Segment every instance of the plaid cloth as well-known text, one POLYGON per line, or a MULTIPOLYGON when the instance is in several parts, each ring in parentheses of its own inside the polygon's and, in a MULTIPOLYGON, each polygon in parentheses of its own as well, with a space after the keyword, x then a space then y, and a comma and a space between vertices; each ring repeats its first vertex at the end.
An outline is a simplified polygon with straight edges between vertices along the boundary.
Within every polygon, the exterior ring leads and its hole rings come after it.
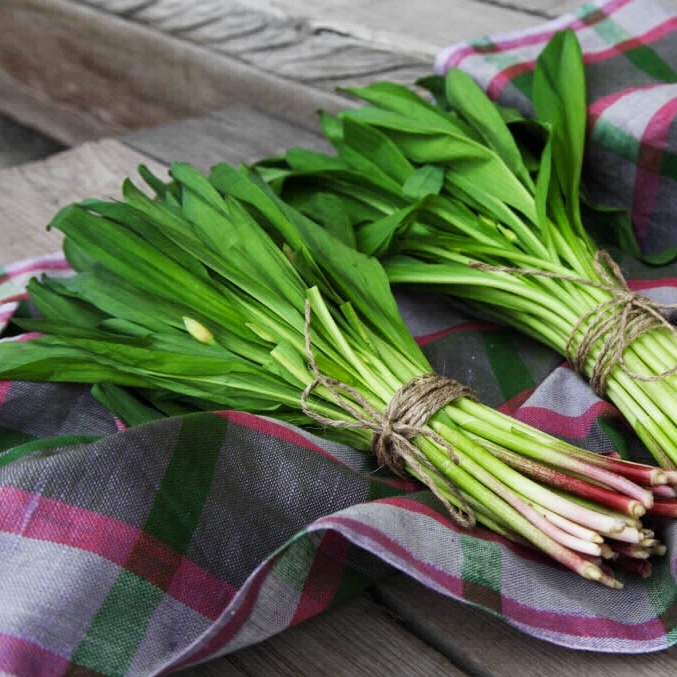
MULTIPOLYGON (((626 590, 619 592, 591 583, 478 527, 471 532, 457 528, 429 492, 377 470, 371 457, 270 419, 232 411, 196 414, 159 420, 127 429, 96 401, 85 386, 0 382, 0 673, 16 675, 154 675, 249 646, 319 612, 392 571, 402 571, 438 592, 482 607, 531 635, 565 646, 598 651, 636 653, 665 649, 677 641, 677 524, 665 521, 657 526, 670 549, 647 580, 625 575, 626 590)), ((459 62, 493 93, 524 105, 534 56, 554 29, 571 24, 579 31, 592 75, 593 140, 602 140, 593 157, 601 166, 597 183, 613 191, 621 179, 630 182, 620 196, 632 196, 642 240, 652 247, 677 240, 677 228, 668 230, 662 216, 670 210, 675 137, 671 128, 670 63, 676 67, 675 17, 651 2, 616 1, 591 6, 539 29, 456 46, 439 57, 438 69, 459 62), (617 163, 613 180, 605 175, 617 163)), ((405 319, 437 370, 475 387, 484 401, 529 423, 595 451, 641 456, 643 449, 612 405, 599 399, 552 351, 512 331, 462 315, 440 296, 408 293, 397 297, 405 319)), ((8 340, 23 340, 9 322, 12 314, 31 311, 20 303, 24 284, 32 274, 68 274, 63 258, 56 256, 0 269, 0 329, 8 340)), ((677 302, 677 268, 650 268, 629 259, 624 265, 633 287, 667 302, 677 302)))

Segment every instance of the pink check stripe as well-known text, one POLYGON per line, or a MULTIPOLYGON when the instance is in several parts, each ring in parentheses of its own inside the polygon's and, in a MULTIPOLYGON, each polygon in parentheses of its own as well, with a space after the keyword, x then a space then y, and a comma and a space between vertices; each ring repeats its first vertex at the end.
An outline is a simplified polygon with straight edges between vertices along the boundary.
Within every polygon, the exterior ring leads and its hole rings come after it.
POLYGON ((673 98, 658 110, 651 118, 641 139, 637 163, 637 173, 633 201, 633 221, 635 230, 640 243, 644 240, 650 219, 652 215, 662 179, 661 173, 664 153, 667 147, 668 139, 673 120, 677 114, 677 98, 673 98))
MULTIPOLYGON (((68 504, 30 492, 11 487, 0 487, 0 531, 16 534, 22 537, 56 543, 93 553, 122 567, 126 565, 135 545, 139 540, 152 538, 136 527, 106 515, 68 504)), ((212 620, 218 617, 229 600, 234 596, 236 589, 188 559, 179 555, 162 543, 153 538, 149 553, 160 561, 180 558, 180 562, 167 588, 167 593, 183 604, 212 620)))
POLYGON ((228 610, 228 614, 223 616, 208 633, 174 664, 168 667, 166 671, 179 669, 206 660, 218 652, 222 653, 227 644, 232 641, 251 615, 258 599, 259 593, 272 569, 273 558, 263 562, 249 578, 228 610))
POLYGON ((607 110, 617 102, 627 96, 639 91, 652 89, 656 85, 652 84, 646 86, 627 89, 615 92, 609 95, 596 100, 589 105, 588 110, 588 121, 591 128, 607 110))
POLYGON ((42 677, 60 677, 65 674, 69 665, 69 660, 42 647, 31 641, 0 632, 0 670, 5 674, 17 677, 34 677, 38 675, 42 677))
POLYGON ((415 336, 416 343, 422 347, 455 333, 463 331, 477 331, 488 330, 497 328, 497 325, 489 322, 479 321, 467 321, 454 326, 444 328, 429 334, 415 336))
MULTIPOLYGON (((581 29, 605 19, 635 0, 611 0, 610 2, 602 3, 592 13, 594 19, 590 20, 590 16, 578 17, 571 15, 565 15, 533 29, 529 29, 499 35, 492 38, 492 46, 480 49, 482 53, 499 53, 547 42, 556 32, 567 27, 581 29)), ((477 54, 479 50, 475 44, 465 44, 451 51, 441 65, 441 73, 452 67, 458 67, 468 57, 477 54)), ((436 70, 440 70, 439 65, 436 70)))
POLYGON ((584 60, 586 64, 594 63, 603 61, 641 46, 650 44, 664 37, 669 34, 677 28, 677 16, 668 19, 664 22, 639 35, 634 35, 630 38, 612 45, 605 49, 601 49, 597 51, 589 51, 584 56, 584 60))
POLYGON ((326 609, 339 591, 343 578, 350 549, 350 542, 332 530, 324 534, 307 575, 299 603, 290 625, 292 626, 317 614, 326 609))
POLYGON ((110 517, 16 488, 4 486, 0 488, 0 503, 4 507, 0 513, 0 531, 17 534, 23 537, 53 542, 77 548, 94 553, 119 565, 123 565, 137 538, 139 530, 135 527, 110 517))
POLYGON ((531 629, 539 629, 562 636, 595 638, 620 639, 636 641, 658 640, 665 638, 665 627, 656 617, 636 624, 624 623, 600 616, 588 617, 535 608, 521 603, 504 595, 502 603, 502 610, 504 615, 516 623, 523 624, 531 629))
POLYGON ((0 327, 7 323, 11 318, 16 310, 17 306, 16 302, 5 299, 0 299, 0 327))
POLYGON ((5 400, 8 394, 11 387, 12 383, 11 381, 0 381, 0 408, 5 400))
MULTIPOLYGON (((413 575, 415 571, 422 578, 434 581, 441 588, 462 599, 463 583, 461 576, 455 576, 429 563, 417 558, 414 554, 382 531, 356 519, 337 515, 318 519, 312 526, 314 531, 320 528, 335 529, 351 540, 359 544, 365 540, 378 545, 382 559, 388 562, 400 566, 405 563, 407 572, 413 575)), ((430 509, 430 516, 437 520, 441 517, 430 509)), ((416 508, 421 504, 416 504, 415 512, 425 512, 416 508)))
POLYGON ((628 280, 628 286, 635 291, 640 291, 657 289, 669 287, 677 287, 677 277, 666 277, 654 280, 648 280, 638 279, 628 280))
POLYGON ((617 410, 610 404, 603 401, 598 401, 582 414, 578 416, 568 416, 557 412, 549 408, 533 406, 523 406, 513 414, 515 418, 527 424, 532 425, 547 433, 573 439, 583 439, 589 435, 592 428, 599 417, 608 414, 617 414, 617 410))
MULTIPOLYGON (((584 56, 584 63, 589 64, 601 62, 640 46, 651 43, 673 32, 677 26, 677 17, 673 17, 643 34, 615 44, 607 48, 596 51, 585 51, 584 56)), ((535 60, 523 60, 497 73, 487 86, 487 93, 491 99, 497 99, 506 86, 518 76, 535 70, 535 60)), ((525 41, 516 47, 537 43, 539 41, 525 41)), ((544 43, 552 37, 554 30, 543 38, 544 43)), ((617 98, 628 92, 623 92, 612 95, 617 98)))
MULTIPOLYGON (((503 597, 502 612, 506 617, 534 629, 542 629, 573 636, 630 639, 635 641, 660 639, 665 636, 665 628, 659 620, 654 618, 642 623, 628 624, 601 617, 588 617, 538 609, 522 604, 512 599, 503 597)), ((393 541, 382 532, 359 521, 339 516, 333 516, 316 521, 314 526, 336 524, 366 536, 427 577, 429 577, 452 594, 462 598, 462 579, 415 558, 409 552, 393 541)), ((439 518, 439 515, 425 506, 405 499, 386 499, 385 501, 439 518)), ((504 541, 492 534, 491 540, 504 541)), ((548 560, 547 566, 558 566, 548 560)), ((520 556, 524 557, 525 551, 520 548, 520 556)))
POLYGON ((17 262, 6 266, 4 275, 0 275, 0 284, 8 279, 14 279, 22 276, 31 275, 42 272, 55 271, 69 271, 70 267, 66 261, 62 253, 57 253, 46 256, 17 262))
POLYGON ((528 388, 522 391, 496 408, 502 413, 514 416, 514 415, 528 398, 532 395, 535 389, 536 388, 528 388))
POLYGON ((215 412, 216 414, 232 422, 243 426, 272 436, 289 443, 318 453, 337 462, 341 461, 317 444, 315 444, 299 433, 285 426, 260 416, 243 412, 232 410, 215 412))

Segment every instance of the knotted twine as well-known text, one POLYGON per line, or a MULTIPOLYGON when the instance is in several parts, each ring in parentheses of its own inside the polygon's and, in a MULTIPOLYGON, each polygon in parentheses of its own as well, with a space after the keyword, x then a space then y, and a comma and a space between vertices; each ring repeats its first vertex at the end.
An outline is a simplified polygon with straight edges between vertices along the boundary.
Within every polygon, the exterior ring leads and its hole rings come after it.
POLYGON ((677 304, 665 304, 656 302, 644 295, 631 290, 618 265, 606 251, 598 250, 594 257, 594 267, 602 282, 540 270, 498 266, 472 261, 469 266, 482 270, 552 278, 558 280, 570 281, 608 292, 612 295, 610 299, 601 302, 582 315, 575 324, 568 338, 565 348, 565 356, 577 373, 586 378, 586 365, 597 343, 603 341, 590 371, 589 382, 595 393, 601 397, 605 396, 608 378, 617 365, 631 378, 643 381, 658 381, 677 372, 677 366, 653 375, 640 374, 629 369, 624 358, 625 349, 638 337, 662 326, 677 336, 677 329, 664 314, 677 308, 677 304), (580 340, 576 339, 580 332, 580 340))
POLYGON ((407 478, 407 467, 426 484, 443 504, 455 522, 464 527, 471 528, 476 522, 474 512, 455 484, 438 470, 413 441, 415 437, 422 436, 434 441, 447 452, 453 463, 458 464, 459 460, 452 446, 442 437, 426 425, 429 418, 447 404, 461 397, 468 397, 476 400, 477 396, 471 388, 433 372, 423 374, 414 378, 397 390, 381 414, 356 389, 345 383, 322 374, 317 365, 311 345, 310 321, 311 317, 310 303, 307 299, 305 309, 304 339, 307 358, 315 378, 304 390, 301 397, 301 408, 305 414, 323 425, 338 428, 371 430, 373 434, 370 443, 371 450, 376 456, 378 464, 399 477, 407 478), (334 419, 314 412, 308 405, 308 397, 320 385, 330 390, 338 405, 355 420, 334 419), (455 507, 433 481, 425 479, 430 473, 434 474, 458 500, 462 508, 455 507))

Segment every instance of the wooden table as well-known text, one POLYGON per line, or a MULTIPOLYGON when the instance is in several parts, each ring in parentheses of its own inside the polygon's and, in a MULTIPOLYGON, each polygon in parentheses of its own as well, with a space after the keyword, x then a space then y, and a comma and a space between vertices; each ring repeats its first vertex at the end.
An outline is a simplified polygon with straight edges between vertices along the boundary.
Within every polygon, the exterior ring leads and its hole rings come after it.
MULTIPOLYGON (((335 84, 353 84, 381 76, 406 82, 429 72, 433 55, 449 41, 541 22, 578 4, 568 1, 516 0, 514 9, 476 0, 455 1, 443 23, 440 8, 447 3, 419 0, 412 15, 403 0, 349 2, 308 0, 299 11, 291 0, 207 1, 193 4, 180 0, 93 0, 89 2, 54 0, 4 0, 0 6, 0 106, 73 147, 40 161, 0 171, 0 264, 56 250, 60 236, 43 228, 59 206, 90 195, 117 196, 121 181, 143 161, 158 170, 171 161, 184 160, 204 169, 219 161, 249 161, 294 145, 325 147, 317 132, 314 110, 344 107, 347 101, 332 91, 335 84)), ((605 655, 572 651, 527 637, 498 618, 429 590, 395 571, 390 578, 338 606, 260 644, 183 672, 187 675, 309 676, 314 675, 431 675, 534 676, 673 675, 677 666, 677 649, 644 656, 605 655)))

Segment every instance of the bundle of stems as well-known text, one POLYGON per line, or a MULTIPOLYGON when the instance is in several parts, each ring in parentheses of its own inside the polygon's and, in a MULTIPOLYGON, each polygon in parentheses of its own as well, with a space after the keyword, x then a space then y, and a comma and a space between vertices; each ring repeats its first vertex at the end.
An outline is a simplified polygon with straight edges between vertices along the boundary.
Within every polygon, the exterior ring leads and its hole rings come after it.
POLYGON ((28 291, 42 318, 20 321, 23 328, 41 335, 27 342, 0 342, 0 378, 94 383, 98 397, 132 424, 154 411, 170 414, 186 410, 231 408, 267 415, 307 427, 366 451, 374 448, 389 467, 408 472, 432 489, 462 526, 470 527, 477 521, 511 539, 530 545, 585 577, 616 588, 622 585, 606 564, 642 561, 666 549, 641 521, 653 508, 657 488, 671 489, 672 476, 655 467, 599 456, 566 444, 475 401, 465 388, 434 374, 400 316, 385 273, 376 259, 364 256, 282 202, 252 173, 220 164, 208 179, 186 164, 174 164, 166 184, 142 168, 141 173, 157 195, 151 198, 127 180, 122 203, 91 200, 64 208, 50 224, 64 233, 64 251, 76 274, 69 279, 32 281, 28 291))
POLYGON ((619 227, 618 210, 588 204, 580 188, 586 130, 586 82, 580 47, 571 30, 555 34, 536 62, 532 91, 535 119, 525 119, 515 111, 495 105, 467 75, 456 69, 421 82, 439 98, 436 103, 401 85, 384 82, 348 91, 368 104, 322 120, 325 133, 337 150, 337 157, 297 148, 257 164, 257 171, 285 200, 361 251, 380 258, 391 281, 434 288, 465 299, 470 306, 546 344, 567 358, 601 396, 606 396, 618 407, 662 468, 675 471, 677 463, 677 337, 666 308, 630 290, 617 265, 606 251, 600 250, 582 223, 582 208, 599 222, 606 220, 609 240, 637 254, 639 250, 630 230, 619 227))

